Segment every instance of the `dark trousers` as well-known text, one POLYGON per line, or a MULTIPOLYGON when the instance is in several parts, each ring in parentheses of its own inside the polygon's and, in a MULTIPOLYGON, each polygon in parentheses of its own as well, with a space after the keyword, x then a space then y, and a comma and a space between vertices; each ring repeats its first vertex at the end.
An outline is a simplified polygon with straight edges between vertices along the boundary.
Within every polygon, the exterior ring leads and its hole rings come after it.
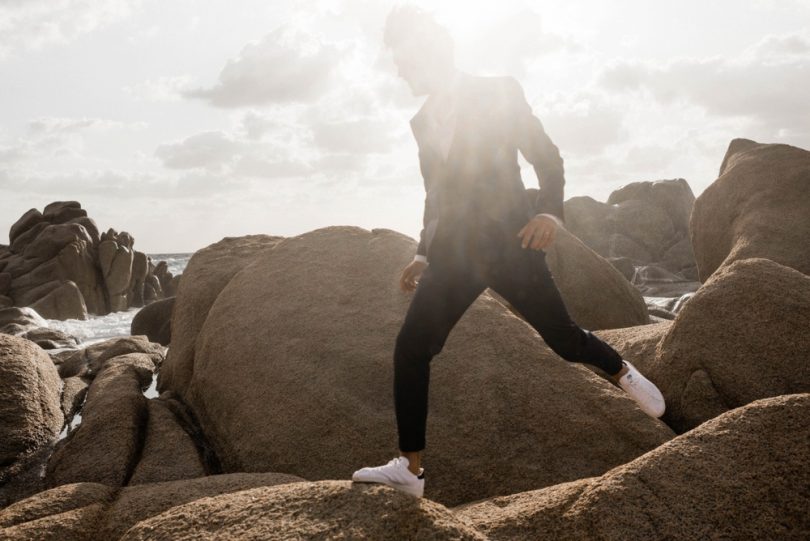
POLYGON ((497 223, 477 215, 472 219, 440 222, 428 254, 429 265, 423 271, 396 341, 394 356, 394 398, 400 450, 406 452, 424 450, 428 401, 428 390, 431 358, 441 351, 451 330, 467 309, 488 286, 508 301, 537 331, 552 350, 565 360, 592 364, 611 374, 617 374, 622 367, 620 355, 609 345, 587 330, 581 328, 571 319, 547 265, 545 251, 522 247, 517 233, 528 219, 515 219, 508 223, 497 223))

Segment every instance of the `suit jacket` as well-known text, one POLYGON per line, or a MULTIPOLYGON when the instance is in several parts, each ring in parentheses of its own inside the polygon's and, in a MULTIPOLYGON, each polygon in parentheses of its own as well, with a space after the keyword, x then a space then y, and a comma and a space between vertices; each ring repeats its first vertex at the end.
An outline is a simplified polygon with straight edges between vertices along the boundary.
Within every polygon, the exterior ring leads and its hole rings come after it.
POLYGON ((484 215, 499 222, 523 225, 537 213, 550 213, 563 220, 564 167, 558 150, 545 132, 541 122, 533 113, 517 80, 512 77, 491 77, 475 76, 461 72, 456 89, 456 123, 453 139, 445 162, 428 128, 427 110, 424 105, 409 122, 419 150, 419 159, 426 192, 423 222, 417 254, 426 256, 440 221, 467 220, 484 215), (530 202, 521 177, 517 154, 518 149, 534 168, 540 187, 536 200, 530 202))

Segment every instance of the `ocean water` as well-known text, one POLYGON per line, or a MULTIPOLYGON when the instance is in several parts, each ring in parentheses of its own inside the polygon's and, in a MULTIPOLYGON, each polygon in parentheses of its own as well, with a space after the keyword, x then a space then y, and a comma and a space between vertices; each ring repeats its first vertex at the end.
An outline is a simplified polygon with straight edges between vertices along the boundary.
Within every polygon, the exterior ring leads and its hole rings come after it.
MULTIPOLYGON (((113 312, 103 316, 89 315, 87 320, 70 319, 66 320, 45 319, 46 325, 70 334, 79 339, 81 347, 85 347, 97 342, 103 341, 112 338, 130 335, 130 330, 133 317, 141 308, 132 307, 125 311, 113 312)), ((169 270, 175 277, 183 272, 192 254, 188 253, 177 253, 173 254, 148 254, 154 263, 164 260, 167 262, 169 270)))

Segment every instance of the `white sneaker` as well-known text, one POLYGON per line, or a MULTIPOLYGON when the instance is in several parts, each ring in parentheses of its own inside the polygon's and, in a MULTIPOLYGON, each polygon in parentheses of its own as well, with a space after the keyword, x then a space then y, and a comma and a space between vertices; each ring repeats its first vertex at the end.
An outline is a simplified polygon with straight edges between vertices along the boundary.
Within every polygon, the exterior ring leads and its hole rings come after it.
POLYGON ((402 455, 391 460, 386 464, 382 466, 372 467, 364 467, 354 472, 352 476, 352 481, 361 482, 382 483, 420 498, 422 497, 424 490, 424 468, 420 468, 418 476, 413 474, 408 468, 409 460, 402 455))
POLYGON ((623 362, 628 368, 628 372, 619 379, 618 383, 620 387, 632 397, 643 411, 652 417, 657 418, 661 417, 665 411, 665 400, 662 394, 655 384, 642 375, 630 362, 623 360, 623 362))

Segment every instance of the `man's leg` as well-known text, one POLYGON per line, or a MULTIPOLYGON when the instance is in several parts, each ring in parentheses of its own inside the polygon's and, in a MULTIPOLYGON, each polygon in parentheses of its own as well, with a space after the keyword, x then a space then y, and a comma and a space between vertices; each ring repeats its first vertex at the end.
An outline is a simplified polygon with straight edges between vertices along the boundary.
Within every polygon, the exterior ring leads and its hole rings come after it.
POLYGON ((515 241, 505 240, 500 255, 491 269, 491 277, 487 280, 490 286, 516 308, 541 335, 549 347, 566 360, 591 364, 602 369, 632 398, 643 411, 656 419, 664 414, 666 407, 664 396, 654 383, 650 381, 608 344, 589 331, 581 328, 570 318, 560 293, 546 264, 545 252, 522 248, 516 236, 515 241))
MULTIPOLYGON (((463 263, 450 263, 440 260, 437 255, 423 272, 396 340, 394 355, 394 398, 400 450, 409 457, 425 448, 425 439, 428 399, 428 392, 431 358, 441 351, 451 330, 467 309, 484 290, 487 286, 463 263)), ((418 471, 418 463, 413 465, 412 471, 418 471)))
POLYGON ((608 344, 589 331, 581 328, 572 320, 547 265, 545 252, 520 247, 521 238, 503 238, 504 245, 499 259, 493 266, 489 284, 491 288, 505 298, 537 331, 552 350, 567 361, 593 364, 615 378, 623 371, 622 356, 608 344))

